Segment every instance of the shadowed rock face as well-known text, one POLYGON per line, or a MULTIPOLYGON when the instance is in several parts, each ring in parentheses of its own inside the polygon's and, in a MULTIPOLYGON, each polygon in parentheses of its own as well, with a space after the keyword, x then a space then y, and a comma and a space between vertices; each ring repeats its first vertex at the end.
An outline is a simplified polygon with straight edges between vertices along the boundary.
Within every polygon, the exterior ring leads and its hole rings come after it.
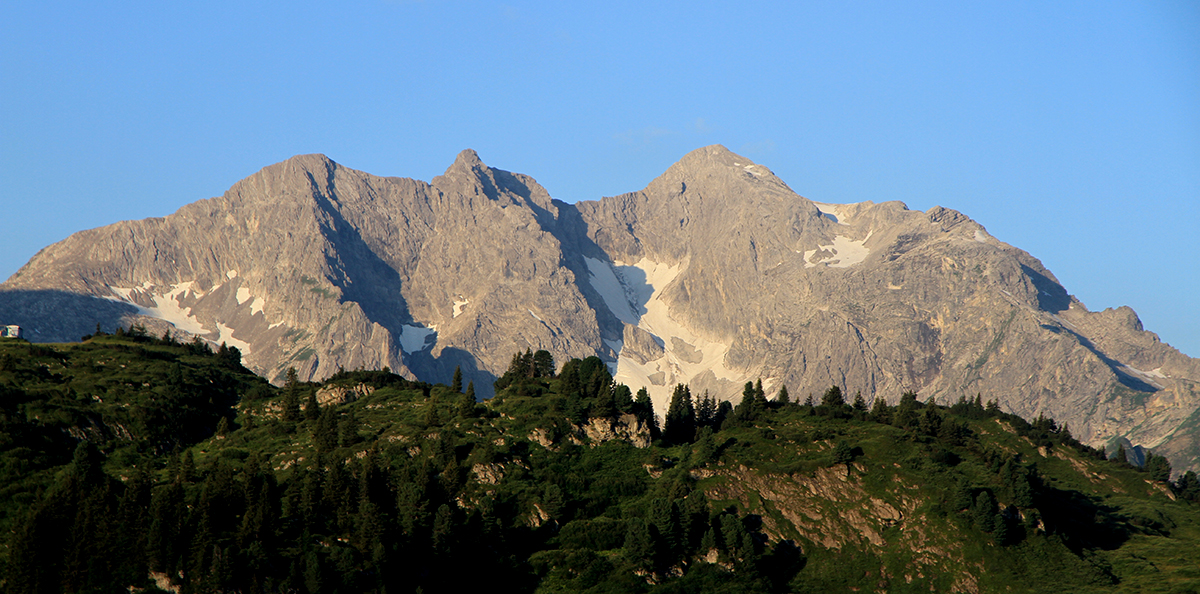
POLYGON ((761 378, 770 396, 785 383, 795 400, 833 385, 893 400, 908 388, 943 402, 979 393, 1026 417, 1046 414, 1068 424, 1076 436, 1095 444, 1117 435, 1168 453, 1176 467, 1196 467, 1200 424, 1188 421, 1200 402, 1200 364, 1157 340, 1128 308, 1090 313, 1033 257, 988 235, 983 227, 954 210, 910 211, 900 202, 821 205, 800 197, 766 168, 715 145, 691 152, 642 191, 573 205, 557 202, 529 177, 488 167, 469 149, 432 182, 378 177, 345 168, 320 155, 299 156, 261 170, 217 198, 192 203, 168 217, 125 222, 82 232, 46 248, 0 287, 0 322, 21 324, 34 341, 76 340, 96 327, 139 321, 157 334, 168 329, 240 347, 247 365, 275 380, 293 365, 303 378, 323 378, 340 368, 383 367, 428 381, 447 381, 457 365, 485 396, 516 350, 548 349, 557 359, 600 355, 633 390, 647 386, 661 412, 675 382, 736 400, 745 381, 761 378))

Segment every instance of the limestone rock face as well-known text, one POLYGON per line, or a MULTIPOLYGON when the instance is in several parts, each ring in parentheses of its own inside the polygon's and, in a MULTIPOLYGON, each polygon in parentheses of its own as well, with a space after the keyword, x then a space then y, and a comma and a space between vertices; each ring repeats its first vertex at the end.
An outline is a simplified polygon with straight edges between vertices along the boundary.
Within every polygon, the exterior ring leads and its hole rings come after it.
POLYGON ((591 355, 600 344, 595 321, 553 232, 560 209, 533 179, 485 167, 473 151, 463 151, 449 169, 431 183, 373 176, 339 166, 322 155, 299 156, 266 168, 232 187, 224 196, 190 204, 168 217, 126 222, 78 233, 43 250, 1 287, 0 316, 27 324, 35 341, 77 340, 100 324, 110 331, 116 323, 141 322, 156 332, 165 327, 240 348, 246 365, 278 382, 289 367, 296 367, 302 379, 324 378, 340 369, 389 367, 407 376, 447 382, 456 366, 486 394, 517 348, 548 348, 560 357, 591 355))
POLYGON ((950 208, 911 211, 902 203, 819 204, 801 197, 765 167, 716 145, 691 152, 641 191, 572 205, 553 200, 532 178, 486 166, 468 149, 433 181, 377 177, 341 166, 320 155, 302 155, 263 169, 219 197, 193 203, 164 218, 125 222, 82 232, 46 248, 0 287, 0 322, 21 325, 34 341, 63 341, 123 323, 239 347, 248 366, 278 382, 294 366, 302 379, 323 379, 340 369, 388 367, 412 378, 447 383, 456 365, 485 397, 516 351, 548 349, 560 363, 570 357, 601 356, 634 391, 647 386, 661 414, 676 382, 736 401, 745 382, 761 378, 770 397, 785 383, 794 400, 838 384, 847 393, 896 400, 905 389, 945 402, 978 394, 1028 418, 1044 413, 1068 424, 1073 434, 1095 446, 1117 436, 1167 454, 1178 469, 1199 466, 1200 423, 1190 420, 1200 404, 1200 364, 1158 340, 1128 307, 1091 313, 1034 257, 989 235, 982 226, 950 208))

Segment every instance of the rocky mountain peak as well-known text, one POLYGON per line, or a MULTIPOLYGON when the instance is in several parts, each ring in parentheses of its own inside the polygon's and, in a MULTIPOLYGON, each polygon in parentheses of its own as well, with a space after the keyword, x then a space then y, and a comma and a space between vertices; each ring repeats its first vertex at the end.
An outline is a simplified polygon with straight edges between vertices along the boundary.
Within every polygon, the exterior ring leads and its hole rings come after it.
POLYGON ((447 381, 457 366, 482 395, 518 351, 546 349, 557 359, 598 355, 634 390, 646 385, 661 413, 675 382, 736 401, 745 382, 760 379, 771 394, 785 384, 798 397, 839 385, 845 391, 894 400, 909 388, 942 401, 981 394, 1028 418, 1044 413, 1070 424, 1073 433, 1093 444, 1118 435, 1149 447, 1161 447, 1183 466, 1200 465, 1200 428, 1185 424, 1200 403, 1200 363, 1160 343, 1127 308, 1090 313, 1034 257, 994 238, 964 214, 940 207, 917 213, 898 203, 817 204, 797 194, 767 168, 716 144, 690 152, 641 191, 571 205, 556 201, 531 177, 487 166, 468 148, 433 182, 371 175, 338 165, 323 154, 299 155, 242 179, 220 198, 198 201, 165 218, 125 222, 79 233, 42 251, 0 289, 0 321, 22 325, 34 341, 68 341, 102 326, 144 324, 157 335, 169 328, 240 348, 248 366, 276 381, 292 366, 306 379, 322 379, 340 368, 389 368, 428 381, 447 381))

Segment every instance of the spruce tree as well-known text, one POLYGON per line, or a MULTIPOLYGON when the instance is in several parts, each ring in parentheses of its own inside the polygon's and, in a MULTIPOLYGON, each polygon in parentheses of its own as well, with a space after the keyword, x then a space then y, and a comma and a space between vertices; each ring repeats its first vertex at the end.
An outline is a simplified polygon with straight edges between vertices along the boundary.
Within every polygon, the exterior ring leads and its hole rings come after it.
POLYGON ((757 412, 765 411, 768 407, 768 402, 766 399, 764 390, 762 384, 761 378, 758 378, 755 384, 754 390, 755 408, 757 412))
POLYGON ((790 397, 786 385, 782 385, 777 395, 775 400, 778 404, 785 405, 790 404, 790 397))
POLYGON ((836 408, 840 408, 845 405, 845 401, 839 386, 833 385, 825 392, 822 398, 821 404, 823 407, 836 408))
POLYGON ((693 440, 696 423, 696 416, 689 387, 685 384, 677 384, 673 394, 664 420, 663 437, 671 443, 689 443, 693 440))
POLYGON ((463 387, 462 384, 462 377, 461 366, 456 366, 453 374, 452 381, 450 387, 453 392, 462 392, 463 387))

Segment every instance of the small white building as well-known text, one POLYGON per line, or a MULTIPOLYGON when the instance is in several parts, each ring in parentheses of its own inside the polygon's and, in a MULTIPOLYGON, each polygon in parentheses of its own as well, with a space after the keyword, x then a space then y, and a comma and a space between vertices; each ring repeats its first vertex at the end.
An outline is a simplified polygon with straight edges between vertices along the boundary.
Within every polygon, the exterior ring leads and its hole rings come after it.
POLYGON ((21 327, 17 325, 0 325, 0 337, 17 338, 21 338, 22 334, 21 327))

